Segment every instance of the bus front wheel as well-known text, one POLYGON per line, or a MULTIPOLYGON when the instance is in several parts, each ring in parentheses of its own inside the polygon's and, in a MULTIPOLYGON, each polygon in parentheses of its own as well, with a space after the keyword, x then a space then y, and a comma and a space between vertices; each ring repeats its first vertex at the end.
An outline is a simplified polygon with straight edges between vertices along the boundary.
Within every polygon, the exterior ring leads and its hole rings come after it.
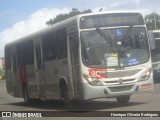
POLYGON ((118 103, 123 104, 127 104, 128 103, 130 99, 130 95, 126 96, 122 96, 116 97, 116 98, 118 102, 118 103))
POLYGON ((69 93, 67 85, 64 85, 64 90, 63 88, 64 92, 63 90, 64 96, 63 95, 64 98, 65 108, 70 109, 71 107, 71 102, 69 98, 69 93))

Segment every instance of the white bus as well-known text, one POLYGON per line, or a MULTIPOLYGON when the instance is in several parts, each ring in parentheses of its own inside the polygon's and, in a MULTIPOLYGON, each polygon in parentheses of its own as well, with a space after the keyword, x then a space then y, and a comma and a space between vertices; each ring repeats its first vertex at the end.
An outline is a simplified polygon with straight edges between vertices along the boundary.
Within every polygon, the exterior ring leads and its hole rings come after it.
POLYGON ((160 82, 158 79, 160 79, 160 30, 152 30, 148 31, 149 35, 151 50, 152 65, 153 69, 153 75, 155 82, 160 82))
POLYGON ((99 13, 92 13, 79 15, 60 22, 46 29, 10 43, 5 46, 6 76, 6 85, 8 93, 15 97, 20 97, 24 98, 25 102, 29 103, 37 99, 47 100, 48 99, 63 99, 67 105, 73 100, 85 100, 99 98, 116 98, 119 103, 125 103, 129 102, 130 96, 133 94, 145 92, 153 92, 153 77, 150 50, 146 27, 142 15, 137 12, 124 12, 114 13, 116 12, 106 13, 99 13))

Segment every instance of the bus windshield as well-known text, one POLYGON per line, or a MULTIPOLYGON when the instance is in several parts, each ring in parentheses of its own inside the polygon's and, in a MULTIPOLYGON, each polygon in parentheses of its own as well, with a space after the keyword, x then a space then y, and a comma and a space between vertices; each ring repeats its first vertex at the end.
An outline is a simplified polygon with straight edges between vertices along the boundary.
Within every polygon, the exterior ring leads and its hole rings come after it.
POLYGON ((147 37, 145 28, 141 27, 127 27, 129 28, 124 28, 104 29, 98 29, 90 31, 82 31, 81 33, 82 47, 82 59, 84 64, 89 67, 105 67, 109 68, 118 67, 127 67, 141 64, 147 62, 149 59, 149 50, 147 37))

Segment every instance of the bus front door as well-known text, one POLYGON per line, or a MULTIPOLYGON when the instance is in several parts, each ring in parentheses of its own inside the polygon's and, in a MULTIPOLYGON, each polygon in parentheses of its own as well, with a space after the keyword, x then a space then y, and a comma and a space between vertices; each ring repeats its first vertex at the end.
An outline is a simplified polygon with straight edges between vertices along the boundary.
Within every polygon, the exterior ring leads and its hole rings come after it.
POLYGON ((82 94, 81 87, 80 74, 79 59, 79 48, 78 35, 75 33, 74 33, 70 36, 69 37, 70 54, 71 61, 70 61, 71 66, 70 71, 71 69, 71 73, 70 75, 73 82, 74 94, 75 97, 80 97, 82 94))
POLYGON ((37 85, 38 89, 38 93, 39 97, 44 97, 46 96, 45 81, 43 73, 43 66, 42 51, 42 38, 37 38, 34 42, 34 51, 35 55, 34 53, 35 67, 35 72, 37 85))

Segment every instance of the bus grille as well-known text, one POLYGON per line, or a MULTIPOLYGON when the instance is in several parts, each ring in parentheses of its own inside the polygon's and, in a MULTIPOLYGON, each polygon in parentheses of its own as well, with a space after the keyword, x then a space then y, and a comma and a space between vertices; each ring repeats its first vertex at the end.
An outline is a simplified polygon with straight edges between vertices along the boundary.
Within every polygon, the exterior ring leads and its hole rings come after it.
MULTIPOLYGON (((112 81, 105 81, 105 83, 110 84, 119 84, 119 80, 116 80, 112 81)), ((136 80, 134 79, 125 79, 124 78, 123 83, 131 82, 134 82, 136 80)))
POLYGON ((130 70, 124 71, 112 72, 108 72, 107 74, 107 78, 113 78, 126 77, 132 76, 139 72, 140 70, 141 72, 141 69, 138 69, 134 70, 130 70))
POLYGON ((128 85, 130 86, 123 86, 113 87, 109 87, 110 91, 113 92, 119 92, 128 91, 132 89, 133 85, 128 85))

